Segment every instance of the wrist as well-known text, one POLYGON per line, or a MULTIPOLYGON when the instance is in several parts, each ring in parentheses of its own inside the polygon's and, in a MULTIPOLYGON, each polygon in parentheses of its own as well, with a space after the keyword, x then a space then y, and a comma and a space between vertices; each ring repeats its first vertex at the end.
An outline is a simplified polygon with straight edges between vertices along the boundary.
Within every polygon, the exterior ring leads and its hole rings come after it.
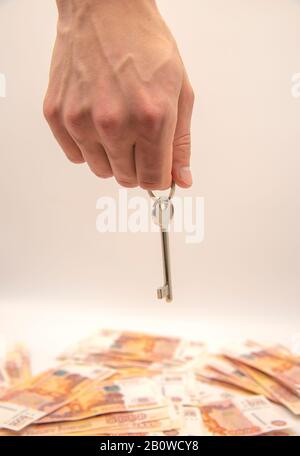
POLYGON ((116 9, 127 13, 131 14, 154 9, 158 11, 156 3, 156 0, 71 0, 73 1, 65 0, 56 0, 57 7, 60 19, 71 20, 76 15, 80 14, 87 15, 85 14, 101 13, 101 11, 111 10, 112 14, 116 9))

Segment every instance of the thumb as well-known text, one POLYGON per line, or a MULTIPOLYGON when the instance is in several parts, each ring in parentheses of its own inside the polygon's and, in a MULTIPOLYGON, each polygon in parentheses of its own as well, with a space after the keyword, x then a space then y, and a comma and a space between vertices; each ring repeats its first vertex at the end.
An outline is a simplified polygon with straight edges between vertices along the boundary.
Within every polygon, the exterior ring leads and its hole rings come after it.
POLYGON ((191 135, 190 131, 191 127, 191 122, 194 100, 194 94, 186 73, 185 74, 184 79, 178 103, 178 110, 177 123, 173 145, 173 158, 172 173, 173 179, 178 186, 185 188, 192 186, 192 176, 190 168, 191 142, 191 135))

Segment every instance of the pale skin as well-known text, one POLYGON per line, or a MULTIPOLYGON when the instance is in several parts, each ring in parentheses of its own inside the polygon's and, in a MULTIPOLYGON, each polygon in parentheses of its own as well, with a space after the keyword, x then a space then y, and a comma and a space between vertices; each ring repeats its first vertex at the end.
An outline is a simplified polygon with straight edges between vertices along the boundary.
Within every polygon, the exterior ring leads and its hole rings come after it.
POLYGON ((191 138, 190 132, 194 95, 174 38, 161 16, 154 0, 56 0, 59 14, 56 40, 51 64, 49 84, 44 103, 44 114, 57 141, 70 161, 74 163, 86 163, 94 174, 100 178, 114 177, 119 184, 125 187, 140 187, 150 190, 166 190, 173 180, 181 187, 186 188, 192 185, 190 166, 191 138))

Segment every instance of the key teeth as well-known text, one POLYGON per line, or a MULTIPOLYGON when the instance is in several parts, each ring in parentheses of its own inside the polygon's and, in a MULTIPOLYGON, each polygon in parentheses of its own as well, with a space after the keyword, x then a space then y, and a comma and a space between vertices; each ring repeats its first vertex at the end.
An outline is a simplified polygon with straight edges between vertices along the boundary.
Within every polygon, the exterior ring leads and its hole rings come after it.
POLYGON ((168 285, 164 285, 164 286, 157 289, 157 295, 158 299, 162 299, 166 298, 168 301, 168 297, 169 289, 168 285))

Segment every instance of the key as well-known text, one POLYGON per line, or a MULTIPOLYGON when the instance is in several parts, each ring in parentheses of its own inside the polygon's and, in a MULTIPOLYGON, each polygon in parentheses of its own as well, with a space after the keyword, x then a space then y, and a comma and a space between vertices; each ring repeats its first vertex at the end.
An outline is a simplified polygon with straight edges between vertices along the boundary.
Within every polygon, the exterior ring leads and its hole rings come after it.
POLYGON ((171 274, 170 254, 169 239, 169 234, 168 230, 170 222, 174 215, 174 207, 171 200, 175 190, 175 184, 173 183, 169 197, 162 196, 157 198, 155 196, 152 192, 149 192, 150 196, 155 200, 153 207, 152 214, 154 221, 160 228, 161 235, 162 253, 163 263, 164 285, 157 289, 157 295, 158 299, 166 299, 167 302, 171 302, 173 298, 171 274))

